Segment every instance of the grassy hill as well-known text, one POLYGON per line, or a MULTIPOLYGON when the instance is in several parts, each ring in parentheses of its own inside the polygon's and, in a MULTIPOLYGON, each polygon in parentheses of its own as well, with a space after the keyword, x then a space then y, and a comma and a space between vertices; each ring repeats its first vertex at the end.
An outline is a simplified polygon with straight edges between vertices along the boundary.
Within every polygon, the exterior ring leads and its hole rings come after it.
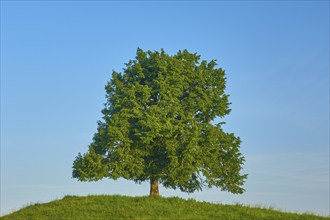
POLYGON ((326 219, 330 220, 330 218, 317 216, 308 214, 300 214, 286 213, 269 209, 249 207, 238 205, 223 205, 204 202, 198 202, 194 200, 186 200, 175 197, 174 198, 150 197, 101 196, 89 196, 83 197, 71 196, 67 196, 62 199, 43 204, 36 204, 32 205, 0 218, 1 220, 12 219, 54 219, 58 220, 63 219, 77 219, 81 220, 88 219, 202 219, 245 220, 272 219, 277 220, 281 219, 298 220, 309 220, 326 219))

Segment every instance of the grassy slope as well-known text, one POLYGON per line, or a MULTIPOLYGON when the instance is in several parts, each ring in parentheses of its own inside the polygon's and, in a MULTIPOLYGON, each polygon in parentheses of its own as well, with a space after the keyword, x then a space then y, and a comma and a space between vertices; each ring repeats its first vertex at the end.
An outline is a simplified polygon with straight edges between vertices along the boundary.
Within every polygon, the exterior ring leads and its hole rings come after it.
POLYGON ((158 197, 154 198, 148 197, 135 197, 113 196, 88 196, 84 197, 66 196, 62 200, 58 200, 44 204, 37 204, 29 206, 13 213, 2 217, 0 219, 65 219, 118 219, 122 218, 129 219, 221 219, 249 220, 268 219, 292 219, 307 220, 326 219, 330 220, 330 218, 315 216, 314 215, 285 213, 269 209, 253 208, 240 205, 222 205, 203 202, 199 202, 192 200, 186 200, 178 198, 166 198, 158 197))

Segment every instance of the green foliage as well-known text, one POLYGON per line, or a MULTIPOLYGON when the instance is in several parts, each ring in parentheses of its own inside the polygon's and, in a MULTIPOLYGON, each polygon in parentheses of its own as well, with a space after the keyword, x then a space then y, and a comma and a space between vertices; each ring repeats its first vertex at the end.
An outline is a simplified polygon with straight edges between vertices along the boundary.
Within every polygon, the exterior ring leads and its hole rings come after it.
POLYGON ((279 220, 283 219, 298 220, 330 220, 330 218, 322 217, 309 214, 300 214, 286 213, 269 209, 256 208, 239 205, 223 205, 204 202, 198 202, 194 200, 186 200, 175 197, 170 198, 154 197, 135 197, 113 196, 89 196, 85 197, 67 196, 63 199, 44 204, 38 204, 32 205, 6 216, 0 218, 2 220, 9 220, 13 219, 18 220, 22 219, 27 220, 32 219, 49 220, 58 219, 56 220, 67 219, 157 219, 205 219, 242 220, 279 220))
POLYGON ((228 96, 225 92, 226 84, 225 72, 220 68, 216 68, 217 63, 214 59, 209 62, 200 59, 199 55, 190 53, 186 50, 180 51, 175 55, 171 56, 166 54, 164 50, 152 52, 138 49, 136 58, 127 63, 123 73, 113 71, 112 78, 105 87, 107 101, 103 110, 103 118, 98 123, 98 129, 89 148, 88 152, 83 155, 79 154, 73 164, 73 177, 81 181, 94 181, 107 177, 113 179, 122 177, 139 183, 153 179, 157 179, 166 187, 180 190, 188 193, 201 190, 204 185, 210 187, 214 186, 233 193, 244 193, 243 185, 247 176, 240 174, 244 160, 239 148, 241 140, 233 134, 224 132, 221 127, 223 122, 215 125, 213 120, 221 118, 230 113, 228 96))

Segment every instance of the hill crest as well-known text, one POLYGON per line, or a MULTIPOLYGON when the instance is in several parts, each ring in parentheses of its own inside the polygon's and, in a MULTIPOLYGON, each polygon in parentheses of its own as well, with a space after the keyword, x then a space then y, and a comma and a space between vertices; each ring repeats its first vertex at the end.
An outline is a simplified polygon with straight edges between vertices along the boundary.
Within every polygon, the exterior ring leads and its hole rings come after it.
POLYGON ((190 199, 186 200, 178 197, 151 197, 147 196, 139 197, 134 197, 115 195, 93 195, 89 196, 66 196, 62 199, 42 204, 35 204, 28 206, 10 214, 0 217, 2 220, 11 219, 234 219, 245 220, 272 219, 277 220, 282 219, 317 220, 326 219, 330 220, 330 217, 323 217, 310 214, 303 214, 287 213, 271 209, 245 206, 240 204, 232 205, 215 204, 206 202, 201 202, 190 199))

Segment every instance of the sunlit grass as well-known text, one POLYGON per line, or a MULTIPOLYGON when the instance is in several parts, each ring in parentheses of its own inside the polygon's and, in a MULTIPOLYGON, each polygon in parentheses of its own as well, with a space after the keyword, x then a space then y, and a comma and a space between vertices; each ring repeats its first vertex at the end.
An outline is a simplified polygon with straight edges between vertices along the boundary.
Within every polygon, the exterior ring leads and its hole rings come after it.
POLYGON ((330 219, 330 218, 317 216, 310 214, 300 214, 280 212, 271 208, 267 208, 251 207, 240 204, 232 205, 228 205, 214 204, 206 202, 198 202, 191 199, 187 200, 175 197, 166 198, 160 197, 130 197, 117 195, 113 196, 102 195, 100 196, 87 196, 83 197, 73 196, 67 196, 62 199, 43 204, 34 204, 17 211, 11 214, 1 217, 0 219, 91 219, 204 219, 245 220, 272 219, 276 220, 280 219, 305 220, 330 219))

